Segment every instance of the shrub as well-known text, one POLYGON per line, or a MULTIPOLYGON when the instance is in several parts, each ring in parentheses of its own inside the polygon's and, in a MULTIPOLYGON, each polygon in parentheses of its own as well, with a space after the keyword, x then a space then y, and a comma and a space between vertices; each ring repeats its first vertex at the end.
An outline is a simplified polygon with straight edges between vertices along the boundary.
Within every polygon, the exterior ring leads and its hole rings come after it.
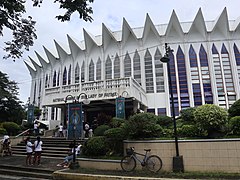
POLYGON ((7 132, 6 129, 2 128, 0 128, 0 135, 4 135, 8 133, 7 132))
POLYGON ((13 122, 3 122, 2 125, 3 128, 6 129, 6 130, 9 136, 10 135, 17 135, 18 131, 19 133, 20 128, 21 127, 17 124, 13 122))
POLYGON ((115 128, 120 127, 124 124, 126 120, 119 118, 114 117, 114 119, 113 117, 110 123, 110 127, 115 128))
POLYGON ((94 136, 103 136, 105 131, 111 128, 109 127, 111 126, 105 125, 101 125, 97 127, 94 131, 94 136))
POLYGON ((168 127, 172 125, 173 125, 173 121, 171 117, 167 116, 157 116, 157 124, 158 124, 163 127, 168 127))
POLYGON ((125 125, 125 129, 128 134, 127 135, 129 139, 141 139, 148 138, 159 137, 162 132, 162 128, 160 125, 156 124, 157 120, 157 116, 151 113, 138 113, 140 114, 136 114, 130 117, 128 121, 126 121, 125 125))
POLYGON ((110 129, 109 129, 104 132, 104 136, 106 136, 108 138, 116 140, 124 140, 125 137, 126 139, 126 134, 124 129, 122 128, 112 128, 110 129))
POLYGON ((216 133, 221 131, 226 126, 227 120, 227 111, 224 109, 216 105, 210 104, 206 104, 196 108, 196 110, 194 113, 194 117, 198 128, 204 131, 205 129, 208 133, 208 136, 210 136, 210 134, 216 134, 216 133))
POLYGON ((236 117, 232 117, 229 122, 230 128, 231 132, 232 130, 233 135, 240 135, 240 116, 234 116, 236 117))
POLYGON ((232 104, 232 105, 228 110, 229 115, 230 119, 231 117, 240 116, 240 99, 236 101, 232 104))
POLYGON ((180 111, 180 116, 183 121, 190 122, 194 122, 194 113, 196 110, 196 108, 194 107, 190 107, 185 109, 184 109, 180 111))
POLYGON ((83 154, 89 156, 101 156, 106 155, 106 154, 108 151, 109 150, 107 145, 105 137, 101 136, 97 136, 99 137, 93 137, 88 140, 83 148, 83 154))
POLYGON ((177 132, 180 137, 200 137, 205 135, 204 132, 205 131, 202 131, 195 126, 197 125, 183 125, 182 127, 177 129, 177 132))

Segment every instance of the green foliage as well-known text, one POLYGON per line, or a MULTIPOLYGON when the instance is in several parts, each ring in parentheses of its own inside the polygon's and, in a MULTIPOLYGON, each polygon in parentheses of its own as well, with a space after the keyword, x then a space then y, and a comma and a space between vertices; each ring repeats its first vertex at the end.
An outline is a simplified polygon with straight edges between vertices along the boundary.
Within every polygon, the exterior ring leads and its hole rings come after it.
POLYGON ((126 120, 119 118, 114 117, 114 119, 113 117, 110 123, 110 127, 115 128, 123 126, 123 124, 124 124, 126 120))
POLYGON ((38 120, 41 115, 42 113, 42 111, 39 107, 35 106, 34 109, 34 115, 38 120))
POLYGON ((206 130, 208 133, 208 134, 215 131, 219 131, 226 125, 227 121, 227 114, 226 110, 216 105, 210 104, 206 104, 196 108, 196 111, 194 112, 194 116, 196 123, 197 127, 202 130, 206 130))
POLYGON ((18 131, 19 133, 20 128, 21 127, 17 124, 13 122, 3 122, 2 125, 3 128, 6 129, 6 130, 9 136, 10 135, 17 135, 18 131))
POLYGON ((113 128, 109 129, 104 132, 104 136, 106 136, 108 138, 116 140, 124 140, 126 137, 126 133, 124 129, 125 128, 113 128))
POLYGON ((2 128, 0 128, 0 135, 4 135, 8 133, 7 132, 6 129, 2 128))
POLYGON ((230 119, 231 117, 240 116, 240 99, 235 102, 233 104, 228 110, 229 115, 230 119))
MULTIPOLYGON (((16 59, 22 57, 23 49, 28 50, 34 44, 34 40, 37 39, 36 31, 35 27, 36 21, 34 21, 30 15, 28 18, 23 18, 26 11, 25 5, 26 1, 20 0, 1 0, 0 7, 0 36, 3 36, 4 29, 11 30, 13 39, 5 42, 6 47, 4 49, 8 54, 3 58, 9 58, 16 59)), ((66 11, 64 15, 59 15, 55 17, 61 21, 69 21, 73 13, 76 12, 79 14, 79 18, 87 22, 92 22, 91 14, 93 13, 92 7, 89 7, 89 4, 95 0, 67 1, 60 0, 56 0, 52 3, 59 3, 59 8, 66 11)), ((33 6, 39 6, 44 0, 33 0, 33 6)))
POLYGON ((200 131, 202 130, 200 129, 195 125, 184 125, 180 128, 177 128, 177 130, 178 136, 183 137, 201 137, 206 135, 204 131, 200 131))
POLYGON ((233 117, 229 120, 230 130, 231 130, 233 135, 240 135, 240 116, 237 116, 233 117))
POLYGON ((101 136, 96 136, 98 137, 93 137, 91 138, 86 142, 84 147, 83 148, 83 154, 89 156, 99 156, 106 155, 106 153, 107 153, 109 149, 107 144, 106 141, 105 137, 101 136))
POLYGON ((131 116, 129 119, 126 123, 125 125, 125 129, 128 134, 128 138, 131 139, 141 139, 148 138, 159 137, 162 132, 162 128, 160 125, 156 124, 157 122, 157 116, 151 113, 141 113, 131 116))
POLYGON ((157 116, 157 124, 158 124, 163 127, 168 127, 173 125, 173 121, 171 117, 167 116, 157 116))
POLYGON ((94 131, 94 136, 103 136, 105 131, 111 128, 109 127, 111 126, 105 125, 101 125, 97 127, 94 131))
POLYGON ((105 125, 103 124, 107 125, 110 124, 112 117, 104 113, 100 113, 99 115, 98 113, 97 119, 98 125, 105 125))
POLYGON ((20 124, 24 116, 24 110, 22 106, 21 105, 22 102, 18 99, 18 89, 19 89, 16 82, 14 81, 10 81, 8 78, 7 74, 3 73, 0 70, 0 122, 5 122, 5 121, 9 122, 12 121, 17 123, 20 124))
POLYGON ((196 110, 196 108, 194 107, 189 107, 189 108, 181 110, 180 112, 180 116, 183 121, 190 122, 194 122, 194 113, 196 110))

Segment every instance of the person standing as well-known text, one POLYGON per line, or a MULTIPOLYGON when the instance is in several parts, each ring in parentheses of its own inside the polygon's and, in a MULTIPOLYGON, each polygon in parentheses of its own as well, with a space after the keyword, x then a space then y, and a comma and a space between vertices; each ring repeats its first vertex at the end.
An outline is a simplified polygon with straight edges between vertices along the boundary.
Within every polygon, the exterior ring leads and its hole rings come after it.
POLYGON ((40 166, 41 156, 42 148, 42 144, 43 144, 40 138, 40 136, 38 136, 36 141, 34 143, 34 153, 35 151, 33 163, 35 165, 36 162, 38 166, 39 164, 40 166))
POLYGON ((39 133, 39 127, 37 121, 35 121, 34 126, 34 134, 36 137, 39 133))
POLYGON ((26 165, 29 166, 27 165, 32 165, 32 157, 33 149, 33 145, 30 140, 30 137, 27 137, 25 141, 26 149, 26 155, 27 153, 26 160, 26 165))
POLYGON ((60 123, 59 128, 59 137, 64 137, 63 131, 63 127, 62 123, 60 123))

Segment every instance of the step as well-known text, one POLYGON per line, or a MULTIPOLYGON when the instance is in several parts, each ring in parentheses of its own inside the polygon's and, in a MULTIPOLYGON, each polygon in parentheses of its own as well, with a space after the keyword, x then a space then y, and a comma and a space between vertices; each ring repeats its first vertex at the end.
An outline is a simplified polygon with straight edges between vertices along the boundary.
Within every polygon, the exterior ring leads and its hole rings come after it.
POLYGON ((55 171, 39 169, 35 168, 22 167, 16 166, 4 165, 0 165, 0 174, 7 175, 21 176, 28 177, 41 178, 48 179, 52 179, 52 173, 55 171))

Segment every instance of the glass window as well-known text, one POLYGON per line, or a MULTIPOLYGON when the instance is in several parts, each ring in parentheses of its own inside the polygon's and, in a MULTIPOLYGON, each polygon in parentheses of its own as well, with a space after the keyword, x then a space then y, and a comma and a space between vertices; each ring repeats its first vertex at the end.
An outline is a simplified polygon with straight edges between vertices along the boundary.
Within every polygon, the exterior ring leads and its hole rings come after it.
POLYGON ((158 115, 166 116, 166 108, 157 108, 158 115))
POLYGON ((127 52, 124 59, 124 77, 131 77, 131 59, 128 53, 129 52, 127 52))
POLYGON ((81 82, 85 82, 85 65, 84 60, 81 67, 81 82))
POLYGON ((79 83, 80 77, 80 70, 78 62, 75 68, 75 83, 79 83))
POLYGON ((120 78, 120 60, 118 54, 116 54, 114 62, 114 78, 120 78))
POLYGON ((164 92, 164 85, 163 70, 163 64, 160 60, 162 56, 158 48, 157 47, 154 57, 155 68, 156 84, 157 84, 156 89, 157 93, 160 92, 164 92))
POLYGON ((239 50, 235 43, 234 42, 234 47, 233 45, 235 57, 236 63, 239 67, 240 65, 240 55, 239 50))
POLYGON ((89 81, 94 81, 94 64, 92 58, 89 65, 89 81))
POLYGON ((141 70, 140 57, 138 51, 136 50, 134 54, 133 61, 133 70, 134 78, 141 86, 141 70))
POLYGON ((146 92, 148 93, 152 93, 154 92, 153 81, 153 74, 152 61, 152 57, 148 49, 147 48, 144 59, 145 67, 145 71, 146 87, 146 92))
POLYGON ((69 66, 68 75, 68 84, 71 84, 71 65, 69 66))
POLYGON ((66 85, 67 83, 67 70, 65 66, 63 74, 63 85, 66 85))
POLYGON ((112 62, 109 56, 108 55, 105 65, 105 78, 108 79, 112 79, 112 62))
POLYGON ((57 73, 56 75, 56 70, 54 71, 53 80, 53 87, 57 86, 56 85, 56 79, 57 73))
POLYGON ((99 57, 97 62, 96 69, 96 80, 101 80, 101 60, 99 57))

